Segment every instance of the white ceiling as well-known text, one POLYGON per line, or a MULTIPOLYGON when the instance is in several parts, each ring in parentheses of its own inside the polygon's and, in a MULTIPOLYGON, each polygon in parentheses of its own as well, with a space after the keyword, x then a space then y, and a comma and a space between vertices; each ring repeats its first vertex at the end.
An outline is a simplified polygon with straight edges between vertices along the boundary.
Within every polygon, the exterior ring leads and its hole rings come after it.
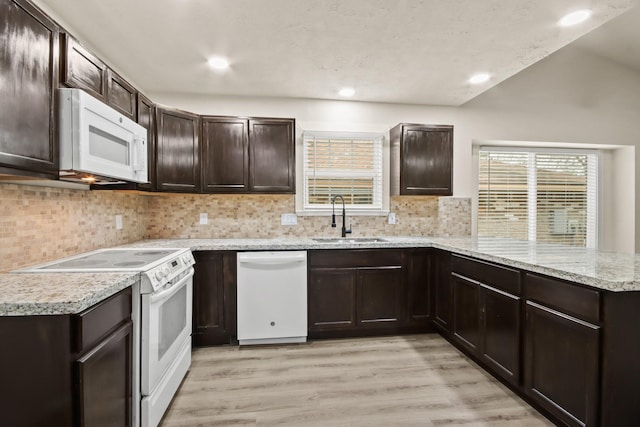
MULTIPOLYGON (((39 5, 66 26, 72 33, 146 93, 166 92, 170 93, 339 99, 337 92, 343 86, 355 87, 354 99, 363 101, 439 105, 460 105, 636 5, 638 0, 257 0, 35 0, 39 5), (557 20, 567 12, 591 7, 594 16, 587 22, 571 28, 558 28, 557 20), (231 68, 225 73, 211 71, 206 61, 212 54, 229 57, 231 68), (482 70, 492 74, 490 83, 474 86, 466 82, 471 75, 482 70)), ((614 29, 593 40, 593 48, 610 52, 607 46, 621 36, 636 42, 638 32, 624 33, 614 29)), ((631 56, 640 61, 636 44, 632 49, 620 46, 624 56, 631 56)))

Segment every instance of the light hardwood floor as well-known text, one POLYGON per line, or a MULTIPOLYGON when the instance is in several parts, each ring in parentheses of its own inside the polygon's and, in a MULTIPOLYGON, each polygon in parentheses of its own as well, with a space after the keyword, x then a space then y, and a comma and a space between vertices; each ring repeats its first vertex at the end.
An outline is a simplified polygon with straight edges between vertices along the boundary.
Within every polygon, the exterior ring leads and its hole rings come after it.
POLYGON ((229 346, 194 349, 191 369, 161 423, 162 427, 177 426, 437 426, 441 425, 488 426, 549 426, 553 425, 509 390, 472 362, 437 334, 318 341, 294 345, 238 347, 229 346))

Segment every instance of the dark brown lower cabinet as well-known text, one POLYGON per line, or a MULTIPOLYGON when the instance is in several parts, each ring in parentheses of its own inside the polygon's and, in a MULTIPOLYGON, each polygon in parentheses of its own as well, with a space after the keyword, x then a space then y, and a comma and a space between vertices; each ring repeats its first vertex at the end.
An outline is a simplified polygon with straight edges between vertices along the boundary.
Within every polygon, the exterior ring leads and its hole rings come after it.
POLYGON ((526 311, 526 353, 525 384, 527 394, 569 426, 595 426, 599 424, 598 419, 599 395, 598 391, 599 379, 599 345, 600 327, 536 303, 527 300, 526 311))
POLYGON ((356 298, 357 276, 355 269, 345 268, 341 269, 329 268, 315 268, 308 274, 308 315, 310 331, 353 330, 356 326, 356 298))
POLYGON ((477 353, 480 342, 480 318, 479 295, 479 283, 459 275, 453 273, 451 279, 453 291, 453 309, 452 338, 469 351, 473 353, 477 353))
POLYGON ((430 284, 430 277, 434 262, 433 263, 434 252, 430 249, 409 249, 405 251, 405 260, 407 268, 406 288, 407 292, 407 324, 415 327, 417 331, 427 331, 431 330, 432 310, 432 290, 430 284))
POLYGON ((366 335, 380 333, 395 333, 405 324, 406 298, 404 279, 403 251, 395 250, 320 250, 308 252, 308 316, 309 338, 318 338, 366 335))
POLYGON ((356 307, 358 327, 385 327, 389 325, 397 325, 402 322, 403 314, 403 301, 404 294, 402 265, 393 265, 389 266, 369 267, 357 268, 357 303, 356 307))
POLYGON ((520 382, 520 343, 521 329, 520 325, 521 297, 484 285, 479 286, 479 298, 481 310, 480 340, 479 353, 481 360, 497 374, 512 384, 517 386, 520 382))
POLYGON ((0 316, 0 340, 2 347, 0 358, 0 424, 15 427, 54 426, 58 427, 87 426, 130 426, 132 417, 132 323, 131 318, 132 292, 130 287, 81 313, 70 315, 20 316, 0 316))
POLYGON ((453 296, 451 278, 451 254, 443 251, 437 251, 433 256, 433 267, 431 273, 431 286, 433 297, 433 323, 443 335, 448 336, 451 327, 452 319, 452 298, 453 296))
POLYGON ((236 262, 237 258, 236 252, 204 251, 194 252, 195 264, 195 269, 193 293, 193 346, 203 346, 229 344, 237 333, 236 322, 236 262))
POLYGON ((79 426, 131 426, 132 385, 131 381, 132 357, 132 323, 128 322, 93 349, 76 361, 77 374, 78 412, 79 426))
POLYGON ((521 313, 521 275, 520 271, 504 266, 455 254, 451 258, 451 285, 453 289, 453 319, 451 327, 451 340, 461 348, 478 359, 487 369, 517 387, 521 384, 521 313))

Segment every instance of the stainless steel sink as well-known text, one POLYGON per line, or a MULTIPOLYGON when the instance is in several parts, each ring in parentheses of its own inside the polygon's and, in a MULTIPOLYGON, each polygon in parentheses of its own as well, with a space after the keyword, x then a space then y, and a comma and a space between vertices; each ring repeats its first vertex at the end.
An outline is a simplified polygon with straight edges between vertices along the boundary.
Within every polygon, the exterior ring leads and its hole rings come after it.
POLYGON ((338 243, 347 244, 368 243, 379 243, 388 242, 387 240, 380 238, 314 238, 313 240, 318 243, 338 243))

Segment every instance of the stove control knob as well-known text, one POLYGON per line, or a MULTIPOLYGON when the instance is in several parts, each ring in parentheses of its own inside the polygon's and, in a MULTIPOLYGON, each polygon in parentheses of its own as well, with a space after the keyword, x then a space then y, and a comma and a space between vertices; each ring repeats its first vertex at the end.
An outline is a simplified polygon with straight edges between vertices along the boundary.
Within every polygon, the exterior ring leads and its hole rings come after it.
POLYGON ((184 264, 187 265, 188 265, 190 260, 188 255, 186 254, 184 255, 183 255, 182 259, 184 264))
POLYGON ((164 276, 162 276, 162 271, 160 270, 156 270, 155 273, 155 278, 158 280, 162 280, 160 279, 164 276))
POLYGON ((164 277, 167 277, 169 275, 170 271, 170 269, 166 266, 162 268, 162 273, 164 277))

